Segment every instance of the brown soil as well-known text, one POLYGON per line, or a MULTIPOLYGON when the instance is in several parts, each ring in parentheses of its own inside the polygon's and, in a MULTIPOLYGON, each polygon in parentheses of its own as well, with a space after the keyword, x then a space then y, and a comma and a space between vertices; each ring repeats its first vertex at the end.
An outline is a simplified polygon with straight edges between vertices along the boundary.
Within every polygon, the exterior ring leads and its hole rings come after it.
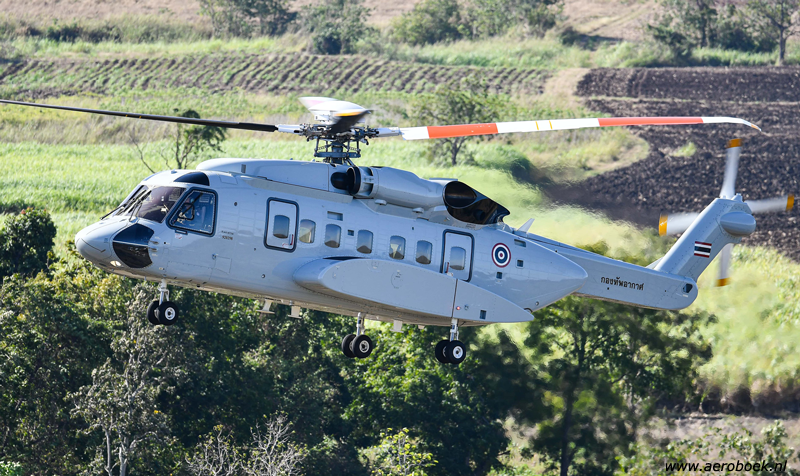
MULTIPOLYGON (((746 199, 757 199, 800 192, 800 144, 797 139, 800 132, 800 119, 797 113, 800 102, 800 68, 665 68, 661 69, 594 70, 585 75, 576 90, 590 109, 616 116, 733 116, 746 119, 761 126, 763 134, 740 125, 709 125, 641 128, 636 132, 651 144, 650 154, 645 160, 586 180, 574 186, 553 191, 555 197, 605 211, 611 216, 655 227, 660 212, 699 211, 719 194, 725 163, 725 145, 730 138, 739 137, 744 140, 736 189, 746 199), (674 157, 673 152, 689 142, 696 144, 697 152, 693 157, 674 157)), ((796 207, 793 211, 757 216, 758 229, 745 243, 773 246, 795 259, 800 259, 800 213, 796 207)))

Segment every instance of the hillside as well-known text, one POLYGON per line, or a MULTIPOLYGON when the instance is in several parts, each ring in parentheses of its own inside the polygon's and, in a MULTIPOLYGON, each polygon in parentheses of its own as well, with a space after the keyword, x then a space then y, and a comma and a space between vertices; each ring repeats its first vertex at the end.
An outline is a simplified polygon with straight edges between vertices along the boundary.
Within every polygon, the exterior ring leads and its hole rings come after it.
MULTIPOLYGON (((656 226, 660 212, 698 211, 719 194, 724 170, 724 146, 730 138, 741 137, 744 141, 736 189, 746 199, 758 199, 800 192, 800 151, 796 141, 800 128, 796 112, 800 98, 800 68, 713 68, 594 70, 584 76, 576 91, 584 98, 587 107, 613 116, 733 116, 743 118, 762 126, 763 133, 739 126, 727 125, 672 128, 642 128, 636 132, 651 145, 649 156, 644 160, 554 192, 560 199, 603 210, 613 217, 622 218, 648 226, 656 226), (690 157, 679 157, 678 150, 689 143, 696 145, 696 152, 690 157)), ((800 260, 800 211, 796 207, 792 212, 757 216, 758 229, 744 242, 759 245, 766 244, 800 260)))

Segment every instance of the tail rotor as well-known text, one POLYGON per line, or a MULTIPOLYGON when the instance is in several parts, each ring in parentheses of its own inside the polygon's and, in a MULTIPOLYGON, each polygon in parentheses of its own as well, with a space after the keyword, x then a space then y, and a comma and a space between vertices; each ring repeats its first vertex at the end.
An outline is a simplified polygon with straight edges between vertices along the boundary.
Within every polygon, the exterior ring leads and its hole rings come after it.
MULTIPOLYGON (((723 199, 741 199, 735 190, 741 147, 741 139, 733 139, 727 144, 726 162, 722 186, 719 197, 723 199)), ((663 236, 668 235, 676 235, 684 232, 691 226, 700 214, 698 213, 690 212, 688 213, 662 214, 659 221, 659 234, 663 236)), ((752 214, 769 213, 792 210, 794 203, 794 195, 790 194, 767 199, 745 201, 752 214)), ((719 272, 716 286, 724 286, 730 283, 730 265, 732 257, 733 244, 727 244, 720 253, 719 272)))

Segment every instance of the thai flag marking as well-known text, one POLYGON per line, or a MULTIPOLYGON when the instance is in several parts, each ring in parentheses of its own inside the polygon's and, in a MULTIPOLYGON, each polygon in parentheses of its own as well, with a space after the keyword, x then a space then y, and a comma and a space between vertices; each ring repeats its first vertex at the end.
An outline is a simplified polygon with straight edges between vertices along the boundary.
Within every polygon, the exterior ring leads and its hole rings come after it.
POLYGON ((694 255, 702 257, 709 258, 711 253, 712 248, 712 244, 710 243, 696 241, 694 248, 694 255))

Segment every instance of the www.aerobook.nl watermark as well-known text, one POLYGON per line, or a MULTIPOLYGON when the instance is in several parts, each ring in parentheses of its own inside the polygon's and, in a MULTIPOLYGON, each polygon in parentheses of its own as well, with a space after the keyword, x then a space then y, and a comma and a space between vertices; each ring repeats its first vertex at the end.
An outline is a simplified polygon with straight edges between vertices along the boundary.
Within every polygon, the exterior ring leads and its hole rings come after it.
POLYGON ((782 473, 786 471, 787 464, 788 460, 782 463, 778 462, 771 462, 763 461, 754 463, 747 461, 743 462, 738 460, 735 462, 713 462, 701 463, 697 462, 693 463, 672 463, 666 462, 665 471, 686 472, 703 472, 734 471, 738 472, 745 471, 757 471, 777 473, 782 473))

